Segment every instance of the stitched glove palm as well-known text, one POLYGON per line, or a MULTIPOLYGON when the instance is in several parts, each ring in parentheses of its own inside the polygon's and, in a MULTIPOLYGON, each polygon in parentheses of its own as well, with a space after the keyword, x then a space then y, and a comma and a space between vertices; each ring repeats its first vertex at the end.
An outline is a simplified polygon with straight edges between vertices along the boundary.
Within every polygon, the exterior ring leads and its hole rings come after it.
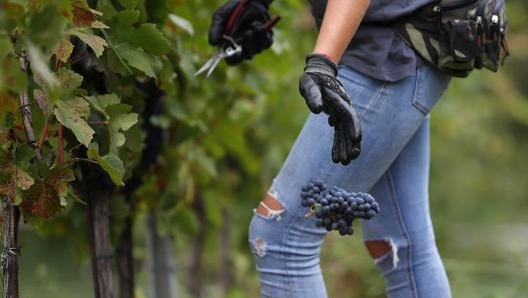
POLYGON ((320 54, 312 54, 307 56, 304 72, 299 81, 299 89, 301 94, 305 99, 307 105, 311 112, 316 114, 323 112, 329 115, 328 121, 330 126, 334 127, 334 137, 332 151, 332 158, 333 162, 347 165, 360 154, 361 130, 358 117, 342 85, 336 78, 338 70, 337 65, 325 56, 320 54))
POLYGON ((273 42, 273 31, 269 28, 263 28, 263 25, 270 20, 270 15, 268 11, 268 7, 272 0, 230 0, 214 12, 208 36, 209 44, 222 47, 226 45, 226 41, 223 37, 225 33, 242 47, 242 52, 236 55, 230 56, 225 59, 228 64, 233 65, 237 64, 246 59, 250 59, 256 54, 270 47, 273 42), (242 1, 247 1, 239 16, 233 25, 229 32, 225 32, 227 26, 230 18, 242 1))

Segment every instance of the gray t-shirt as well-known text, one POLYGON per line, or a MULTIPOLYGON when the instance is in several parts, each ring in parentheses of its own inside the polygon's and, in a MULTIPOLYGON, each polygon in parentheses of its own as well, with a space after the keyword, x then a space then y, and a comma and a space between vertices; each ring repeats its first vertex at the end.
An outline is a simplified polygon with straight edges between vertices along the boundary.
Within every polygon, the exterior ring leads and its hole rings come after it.
MULTIPOLYGON (((421 64, 420 58, 401 40, 390 26, 390 21, 409 14, 417 8, 435 1, 436 0, 371 0, 369 7, 358 30, 344 53, 340 63, 345 65, 363 74, 376 79, 387 81, 396 81, 413 74, 417 66, 421 64)), ((318 28, 320 27, 326 6, 327 0, 309 0, 312 9, 311 10, 318 28)))

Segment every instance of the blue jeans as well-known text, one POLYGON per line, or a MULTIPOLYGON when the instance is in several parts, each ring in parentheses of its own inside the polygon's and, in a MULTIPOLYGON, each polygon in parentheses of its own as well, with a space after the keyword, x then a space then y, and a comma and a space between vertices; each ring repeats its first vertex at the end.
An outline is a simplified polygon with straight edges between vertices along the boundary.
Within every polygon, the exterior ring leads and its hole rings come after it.
POLYGON ((317 228, 313 217, 306 218, 307 208, 300 205, 300 188, 311 179, 320 178, 328 185, 340 187, 350 192, 370 192, 380 204, 381 212, 372 219, 361 221, 363 241, 384 241, 390 249, 381 256, 376 257, 374 261, 381 269, 385 278, 388 296, 392 298, 442 298, 451 297, 449 285, 444 268, 437 250, 428 206, 429 136, 429 113, 446 89, 450 78, 427 66, 419 67, 415 75, 396 82, 385 82, 372 79, 340 65, 340 79, 351 98, 360 119, 363 133, 362 150, 360 157, 347 166, 333 163, 330 156, 334 130, 328 124, 326 114, 310 115, 266 196, 254 213, 249 232, 249 242, 256 261, 256 267, 259 273, 262 297, 285 298, 318 298, 327 296, 319 262, 320 251, 326 232, 323 228, 317 228))

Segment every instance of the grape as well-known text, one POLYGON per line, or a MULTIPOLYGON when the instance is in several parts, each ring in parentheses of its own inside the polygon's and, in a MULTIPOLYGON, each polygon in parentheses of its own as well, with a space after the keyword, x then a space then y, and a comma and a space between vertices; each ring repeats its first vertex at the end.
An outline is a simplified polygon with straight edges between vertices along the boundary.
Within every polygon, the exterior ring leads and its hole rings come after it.
POLYGON ((310 209, 305 217, 314 216, 318 219, 315 224, 316 227, 325 229, 329 232, 335 229, 341 235, 351 235, 354 233, 352 223, 355 218, 370 219, 380 212, 380 206, 370 194, 359 192, 349 192, 336 186, 328 187, 322 180, 318 179, 312 181, 301 187, 300 198, 301 196, 301 205, 310 209))

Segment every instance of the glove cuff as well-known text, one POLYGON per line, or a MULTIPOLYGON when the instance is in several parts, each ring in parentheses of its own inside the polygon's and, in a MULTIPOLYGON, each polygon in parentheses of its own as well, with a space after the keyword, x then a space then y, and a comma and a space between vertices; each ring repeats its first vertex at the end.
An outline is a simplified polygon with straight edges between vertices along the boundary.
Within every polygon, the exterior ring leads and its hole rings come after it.
POLYGON ((315 54, 310 54, 306 56, 306 65, 304 71, 307 73, 314 72, 323 73, 331 76, 336 77, 338 73, 338 66, 331 60, 326 56, 322 54, 313 53, 315 54))

